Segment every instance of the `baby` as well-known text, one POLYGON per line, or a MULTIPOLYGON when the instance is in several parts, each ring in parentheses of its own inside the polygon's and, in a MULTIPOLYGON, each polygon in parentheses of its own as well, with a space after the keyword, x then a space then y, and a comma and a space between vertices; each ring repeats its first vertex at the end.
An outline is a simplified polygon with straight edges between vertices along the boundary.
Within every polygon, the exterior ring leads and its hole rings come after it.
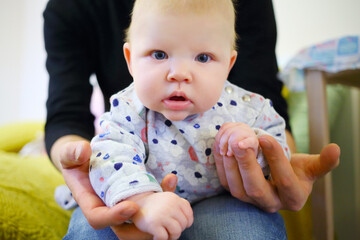
POLYGON ((133 200, 140 206, 140 211, 131 219, 138 229, 153 235, 155 239, 179 238, 183 230, 194 222, 190 203, 224 192, 217 176, 213 152, 215 138, 219 139, 220 145, 216 147, 222 155, 232 155, 250 149, 254 151, 265 176, 269 175, 268 165, 259 148, 258 137, 265 134, 269 134, 276 138, 283 147, 285 154, 289 157, 289 151, 286 145, 285 122, 275 111, 270 100, 230 84, 226 79, 236 59, 237 54, 235 44, 236 40, 234 7, 231 0, 137 0, 134 6, 131 22, 123 49, 128 68, 134 80, 132 85, 111 97, 111 110, 102 116, 100 125, 104 132, 95 137, 91 144, 93 153, 90 162, 90 178, 93 188, 106 205, 111 207, 123 200, 133 200), (169 173, 175 174, 178 179, 176 193, 162 192, 159 182, 169 173))

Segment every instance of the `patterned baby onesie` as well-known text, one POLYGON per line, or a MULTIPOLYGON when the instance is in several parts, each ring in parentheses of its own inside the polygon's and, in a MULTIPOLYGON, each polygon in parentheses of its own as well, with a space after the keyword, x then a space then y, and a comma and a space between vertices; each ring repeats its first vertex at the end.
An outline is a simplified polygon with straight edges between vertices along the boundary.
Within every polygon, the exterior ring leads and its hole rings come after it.
MULTIPOLYGON (((104 132, 94 137, 91 143, 93 153, 90 160, 90 178, 93 188, 106 205, 111 207, 120 201, 136 194, 151 191, 162 191, 159 183, 169 173, 177 174, 178 184, 175 193, 193 203, 204 198, 218 194, 224 191, 217 176, 213 152, 215 137, 222 124, 229 122, 243 122, 253 128, 257 136, 268 134, 273 136, 282 146, 285 154, 290 160, 290 153, 286 144, 285 127, 285 122, 275 111, 270 100, 266 99, 259 95, 252 93, 226 82, 221 96, 216 105, 204 113, 190 116, 182 121, 170 121, 161 114, 145 108, 136 96, 133 85, 111 97, 111 110, 101 117, 100 125, 104 132)), ((269 174, 269 167, 260 150, 257 160, 261 167, 265 176, 269 174)))

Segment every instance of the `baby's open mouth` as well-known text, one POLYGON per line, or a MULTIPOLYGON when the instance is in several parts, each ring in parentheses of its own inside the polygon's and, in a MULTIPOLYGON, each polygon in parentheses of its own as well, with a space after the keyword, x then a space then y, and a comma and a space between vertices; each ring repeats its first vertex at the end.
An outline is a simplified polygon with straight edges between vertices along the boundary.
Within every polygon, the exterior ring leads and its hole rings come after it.
POLYGON ((192 103, 191 102, 183 92, 175 92, 171 95, 167 97, 169 98, 164 99, 164 101, 163 101, 166 107, 167 108, 176 111, 182 111, 186 109, 191 106, 192 103))
POLYGON ((169 100, 174 101, 186 101, 185 97, 181 96, 173 96, 169 98, 169 100))

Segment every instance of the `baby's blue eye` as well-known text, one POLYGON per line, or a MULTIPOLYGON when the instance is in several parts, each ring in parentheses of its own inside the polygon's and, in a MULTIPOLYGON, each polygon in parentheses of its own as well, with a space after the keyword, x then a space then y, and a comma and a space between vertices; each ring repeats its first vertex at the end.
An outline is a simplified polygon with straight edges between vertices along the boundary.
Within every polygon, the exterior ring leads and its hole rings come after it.
POLYGON ((211 60, 211 57, 207 54, 199 54, 196 58, 196 60, 202 63, 205 63, 211 60))
POLYGON ((158 60, 162 60, 166 58, 167 56, 165 52, 161 51, 154 51, 151 55, 152 57, 158 60))

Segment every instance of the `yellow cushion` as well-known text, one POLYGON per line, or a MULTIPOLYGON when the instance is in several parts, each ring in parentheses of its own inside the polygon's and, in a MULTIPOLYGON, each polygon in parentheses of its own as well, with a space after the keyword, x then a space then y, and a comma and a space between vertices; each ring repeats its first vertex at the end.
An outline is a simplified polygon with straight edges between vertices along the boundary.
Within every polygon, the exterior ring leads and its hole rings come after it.
POLYGON ((44 128, 44 122, 16 122, 18 123, 7 124, 0 127, 0 150, 7 152, 17 152, 27 143, 35 139, 38 135, 42 133, 44 128))
POLYGON ((46 156, 34 157, 21 157, 17 154, 13 153, 7 153, 0 150, 0 239, 11 239, 42 240, 61 239, 66 233, 71 213, 60 208, 54 200, 54 191, 57 185, 65 184, 62 177, 46 156))
POLYGON ((44 124, 41 122, 21 122, 0 126, 0 233, 0 239, 42 240, 61 239, 66 233, 71 213, 60 208, 54 200, 54 191, 56 187, 64 183, 62 176, 58 170, 57 171, 46 155, 41 155, 30 157, 23 157, 17 153, 24 145, 33 140, 43 133, 44 124))

